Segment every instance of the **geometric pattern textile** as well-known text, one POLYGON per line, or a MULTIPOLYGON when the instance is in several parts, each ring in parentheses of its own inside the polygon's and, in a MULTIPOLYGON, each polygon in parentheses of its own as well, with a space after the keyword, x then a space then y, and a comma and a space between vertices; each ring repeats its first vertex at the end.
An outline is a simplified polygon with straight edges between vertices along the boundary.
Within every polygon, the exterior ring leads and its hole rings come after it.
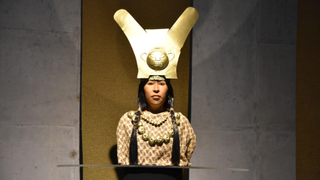
MULTIPOLYGON (((148 142, 143 140, 141 135, 137 133, 138 159, 138 165, 155 165, 164 166, 173 165, 171 161, 173 138, 171 138, 169 143, 164 143, 160 146, 156 145, 150 146, 148 142)), ((196 136, 191 125, 186 117, 180 113, 180 124, 178 127, 179 131, 180 145, 180 161, 179 166, 191 166, 190 160, 196 145, 196 136)), ((130 140, 133 126, 132 121, 127 115, 126 112, 121 118, 118 124, 116 135, 117 135, 117 149, 118 163, 124 165, 129 165, 129 152, 130 140)), ((168 119, 159 127, 152 125, 141 118, 145 130, 149 135, 154 137, 158 136, 162 136, 168 133, 172 126, 171 116, 169 112, 167 111, 156 114, 154 114, 148 111, 145 111, 141 114, 148 119, 156 122, 160 122, 166 118, 168 119)))

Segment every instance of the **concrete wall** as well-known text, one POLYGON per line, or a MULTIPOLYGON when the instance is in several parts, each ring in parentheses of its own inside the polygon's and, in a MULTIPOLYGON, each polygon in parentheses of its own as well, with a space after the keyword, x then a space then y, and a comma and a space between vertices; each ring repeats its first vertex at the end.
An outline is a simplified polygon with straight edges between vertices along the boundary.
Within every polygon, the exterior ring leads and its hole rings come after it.
POLYGON ((196 166, 247 168, 250 172, 244 172, 217 170, 191 170, 189 179, 208 179, 221 180, 225 179, 268 180, 290 180, 295 179, 295 88, 297 1, 257 0, 238 1, 234 0, 194 0, 194 7, 199 11, 200 17, 193 30, 192 101, 191 121, 197 136, 197 146, 191 161, 196 166))
POLYGON ((80 66, 80 0, 27 0, 0 0, 0 131, 0 180, 16 179, 31 180, 39 179, 44 180, 62 180, 79 179, 79 171, 75 168, 57 168, 57 164, 77 164, 79 160, 79 100, 80 66))
MULTIPOLYGON (((242 1, 228 0, 194 0, 194 6, 199 11, 200 17, 193 31, 192 123, 198 138, 197 146, 192 159, 193 165, 202 166, 248 168, 250 172, 191 170, 190 179, 246 179, 260 180, 295 179, 295 69, 297 1, 255 0, 242 1)), ((0 126, 0 179, 79 179, 79 174, 75 168, 56 168, 57 164, 77 164, 79 155, 79 125, 80 29, 80 0, 41 0, 17 1, 1 0, 0 5, 0 126)))

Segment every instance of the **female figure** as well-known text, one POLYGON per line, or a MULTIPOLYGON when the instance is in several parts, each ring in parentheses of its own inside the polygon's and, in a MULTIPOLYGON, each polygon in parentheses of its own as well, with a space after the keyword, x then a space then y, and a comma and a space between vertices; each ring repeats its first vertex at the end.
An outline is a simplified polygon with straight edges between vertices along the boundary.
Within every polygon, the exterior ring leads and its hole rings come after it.
POLYGON ((174 101, 173 90, 170 83, 170 79, 177 79, 177 75, 176 70, 179 56, 184 43, 189 33, 199 16, 197 11, 193 7, 188 7, 181 15, 170 29, 143 29, 131 15, 125 9, 120 9, 114 14, 114 18, 127 37, 133 49, 138 67, 138 77, 141 81, 139 86, 138 97, 138 110, 125 113, 120 119, 117 130, 117 149, 118 163, 126 165, 132 164, 147 165, 171 165, 190 166, 189 162, 196 143, 196 137, 192 128, 187 118, 180 113, 175 113, 173 107, 174 101))
POLYGON ((150 79, 142 79, 139 86, 138 97, 138 103, 139 109, 136 111, 129 111, 122 116, 119 122, 117 130, 117 147, 118 163, 125 165, 133 164, 146 165, 159 165, 163 166, 168 165, 190 166, 190 159, 195 147, 196 141, 196 137, 192 128, 187 118, 180 113, 175 113, 173 109, 174 98, 173 94, 173 90, 169 79, 166 79, 162 76, 150 76, 150 79))

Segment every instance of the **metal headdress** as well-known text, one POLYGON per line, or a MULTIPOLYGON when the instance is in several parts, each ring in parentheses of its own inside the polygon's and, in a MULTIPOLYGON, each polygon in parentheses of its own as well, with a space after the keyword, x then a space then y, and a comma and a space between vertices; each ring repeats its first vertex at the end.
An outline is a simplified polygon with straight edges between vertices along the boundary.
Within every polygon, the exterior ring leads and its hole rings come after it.
POLYGON ((136 58, 138 69, 138 74, 137 78, 149 78, 150 75, 162 75, 169 79, 177 79, 177 72, 176 72, 178 60, 180 55, 180 51, 183 46, 186 39, 190 31, 197 20, 199 15, 195 8, 189 6, 182 14, 170 29, 143 29, 136 21, 126 10, 122 9, 118 10, 114 15, 115 20, 121 28, 127 37, 133 49, 136 58))

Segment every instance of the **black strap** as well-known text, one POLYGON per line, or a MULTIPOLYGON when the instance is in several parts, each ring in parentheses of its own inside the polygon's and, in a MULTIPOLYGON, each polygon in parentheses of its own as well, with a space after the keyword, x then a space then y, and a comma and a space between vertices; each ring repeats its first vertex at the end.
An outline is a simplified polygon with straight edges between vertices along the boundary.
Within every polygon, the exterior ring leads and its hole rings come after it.
POLYGON ((130 164, 133 165, 137 165, 138 163, 138 155, 137 142, 136 129, 133 128, 132 131, 132 133, 130 141, 130 154, 129 152, 130 164))
POLYGON ((133 127, 130 141, 129 154, 130 164, 133 165, 137 165, 138 163, 138 155, 137 138, 137 125, 141 115, 141 111, 139 110, 134 114, 136 114, 135 118, 133 122, 133 127))

